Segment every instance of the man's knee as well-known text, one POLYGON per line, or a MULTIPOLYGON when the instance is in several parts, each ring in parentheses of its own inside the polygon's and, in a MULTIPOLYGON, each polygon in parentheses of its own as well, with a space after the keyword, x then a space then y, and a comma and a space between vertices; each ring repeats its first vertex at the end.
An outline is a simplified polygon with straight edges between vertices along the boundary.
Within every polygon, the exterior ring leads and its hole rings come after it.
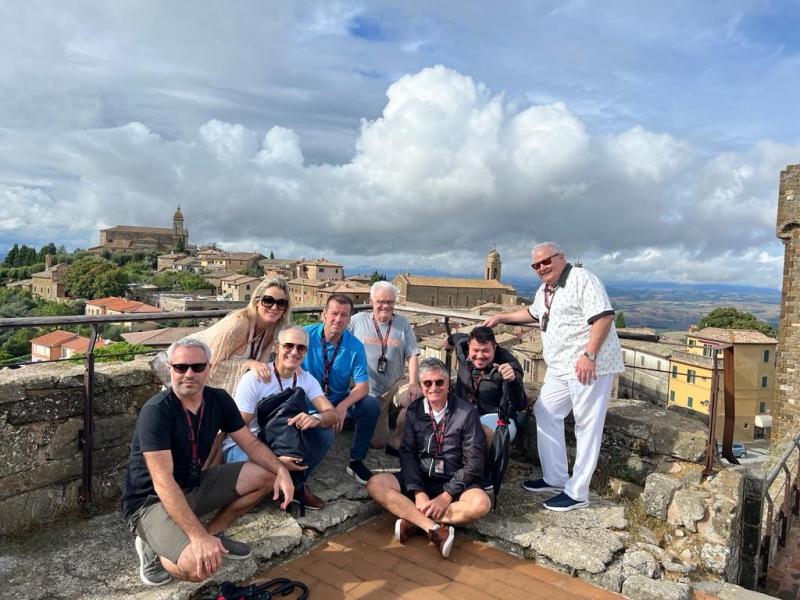
POLYGON ((468 509, 471 519, 476 520, 486 515, 491 509, 491 500, 486 492, 480 489, 472 489, 462 495, 460 501, 465 503, 468 509))
POLYGON ((367 483, 367 492, 372 497, 385 495, 387 491, 393 488, 392 482, 397 482, 397 479, 393 475, 386 473, 377 473, 370 478, 367 483))
POLYGON ((377 398, 367 394, 359 403, 359 405, 363 405, 362 409, 363 417, 368 420, 374 421, 379 418, 381 411, 381 405, 377 398))
POLYGON ((239 495, 243 496, 257 491, 261 492, 260 496, 264 495, 274 486, 275 474, 255 463, 248 461, 243 466, 239 474, 236 485, 236 490, 239 495))

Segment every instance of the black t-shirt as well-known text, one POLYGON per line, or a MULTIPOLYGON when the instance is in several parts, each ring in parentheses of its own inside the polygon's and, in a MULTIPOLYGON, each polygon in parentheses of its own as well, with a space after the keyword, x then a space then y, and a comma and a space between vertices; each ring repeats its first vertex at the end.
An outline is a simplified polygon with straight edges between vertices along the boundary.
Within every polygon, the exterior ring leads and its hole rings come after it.
POLYGON ((245 424, 233 399, 225 390, 205 387, 203 391, 203 406, 202 423, 198 423, 200 410, 196 415, 184 409, 171 389, 163 391, 150 398, 141 409, 134 432, 122 500, 122 511, 126 520, 151 496, 156 496, 152 480, 142 452, 171 450, 173 462, 173 476, 180 487, 187 488, 192 458, 192 447, 186 414, 192 419, 192 426, 197 435, 199 464, 204 464, 209 454, 218 431, 229 433, 243 428, 245 424))

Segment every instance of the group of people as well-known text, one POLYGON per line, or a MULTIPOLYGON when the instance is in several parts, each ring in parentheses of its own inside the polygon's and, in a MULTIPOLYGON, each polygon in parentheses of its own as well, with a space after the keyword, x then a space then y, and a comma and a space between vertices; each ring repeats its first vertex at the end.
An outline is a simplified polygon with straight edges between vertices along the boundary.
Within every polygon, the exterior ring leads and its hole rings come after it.
MULTIPOLYGON (((324 507, 324 501, 311 492, 308 482, 348 419, 355 429, 345 472, 363 485, 378 504, 397 517, 393 536, 402 543, 411 535, 425 533, 444 558, 451 552, 456 526, 481 518, 491 507, 488 456, 503 396, 515 412, 527 407, 521 366, 511 353, 497 345, 492 328, 498 325, 539 322, 548 370, 534 410, 543 478, 522 484, 527 491, 556 493, 543 504, 549 510, 564 511, 587 506, 589 482, 598 458, 604 420, 614 374, 622 371, 621 353, 613 326, 613 312, 603 285, 590 271, 570 265, 556 244, 547 243, 534 247, 532 267, 542 280, 532 306, 493 316, 467 334, 450 335, 447 346, 455 349, 458 365, 454 389, 447 366, 435 357, 420 361, 415 335, 407 319, 395 312, 397 289, 385 280, 373 285, 370 296, 372 310, 353 315, 353 302, 347 295, 332 295, 325 304, 320 323, 303 327, 291 324, 290 296, 283 278, 265 278, 246 307, 233 313, 198 336, 176 341, 167 351, 170 385, 142 406, 133 437, 122 502, 123 515, 134 535, 142 582, 153 586, 166 584, 173 578, 200 581, 214 573, 224 559, 246 559, 252 549, 224 534, 227 527, 271 492, 284 510, 294 501, 314 511, 324 507), (303 390, 306 404, 285 425, 301 432, 306 448, 305 456, 276 455, 264 440, 257 416, 259 403, 290 388, 303 390), (364 462, 371 447, 399 456, 400 472, 373 474, 364 462), (575 413, 577 451, 571 477, 568 470, 563 420, 570 411, 575 413), (388 428, 388 405, 395 397, 407 369, 408 381, 394 432, 388 428), (199 519, 218 510, 206 525, 199 519)), ((510 437, 516 436, 516 423, 509 422, 510 437)))

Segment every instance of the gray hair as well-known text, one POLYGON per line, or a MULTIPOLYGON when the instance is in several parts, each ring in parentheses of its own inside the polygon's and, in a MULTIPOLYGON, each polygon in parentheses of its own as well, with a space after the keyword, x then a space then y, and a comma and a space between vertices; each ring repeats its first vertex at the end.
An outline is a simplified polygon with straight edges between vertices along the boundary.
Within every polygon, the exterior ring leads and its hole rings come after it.
POLYGON ((202 349, 205 355, 207 364, 211 362, 212 352, 209 346, 204 342, 195 338, 187 336, 176 341, 171 344, 166 351, 169 363, 172 364, 172 358, 174 351, 180 347, 197 348, 202 349))
POLYGON ((370 298, 374 299, 376 292, 383 289, 391 291, 394 300, 396 300, 399 294, 399 290, 396 286, 389 282, 384 280, 379 280, 372 284, 370 291, 370 298))
POLYGON ((431 371, 439 371, 443 373, 449 381, 449 372, 447 366, 439 359, 432 356, 421 361, 419 365, 419 371, 418 369, 420 380, 424 374, 431 371))
POLYGON ((532 255, 541 249, 546 248, 550 248, 553 252, 553 254, 564 254, 563 250, 560 247, 557 243, 553 242, 543 242, 535 245, 531 252, 532 255))
POLYGON ((283 339, 288 332, 295 331, 302 333, 307 345, 309 340, 308 332, 303 326, 297 325, 289 325, 284 327, 278 332, 277 337, 278 342, 281 343, 283 339))

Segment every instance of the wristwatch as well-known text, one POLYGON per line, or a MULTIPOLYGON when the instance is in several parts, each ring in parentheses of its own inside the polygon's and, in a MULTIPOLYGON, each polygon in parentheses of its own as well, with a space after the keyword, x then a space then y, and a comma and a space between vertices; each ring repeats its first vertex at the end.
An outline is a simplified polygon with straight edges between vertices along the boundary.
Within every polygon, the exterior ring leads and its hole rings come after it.
POLYGON ((310 416, 315 419, 321 423, 322 421, 322 417, 320 413, 312 413, 310 416))
POLYGON ((590 360, 590 361, 595 362, 597 358, 597 353, 586 351, 582 354, 590 360))

